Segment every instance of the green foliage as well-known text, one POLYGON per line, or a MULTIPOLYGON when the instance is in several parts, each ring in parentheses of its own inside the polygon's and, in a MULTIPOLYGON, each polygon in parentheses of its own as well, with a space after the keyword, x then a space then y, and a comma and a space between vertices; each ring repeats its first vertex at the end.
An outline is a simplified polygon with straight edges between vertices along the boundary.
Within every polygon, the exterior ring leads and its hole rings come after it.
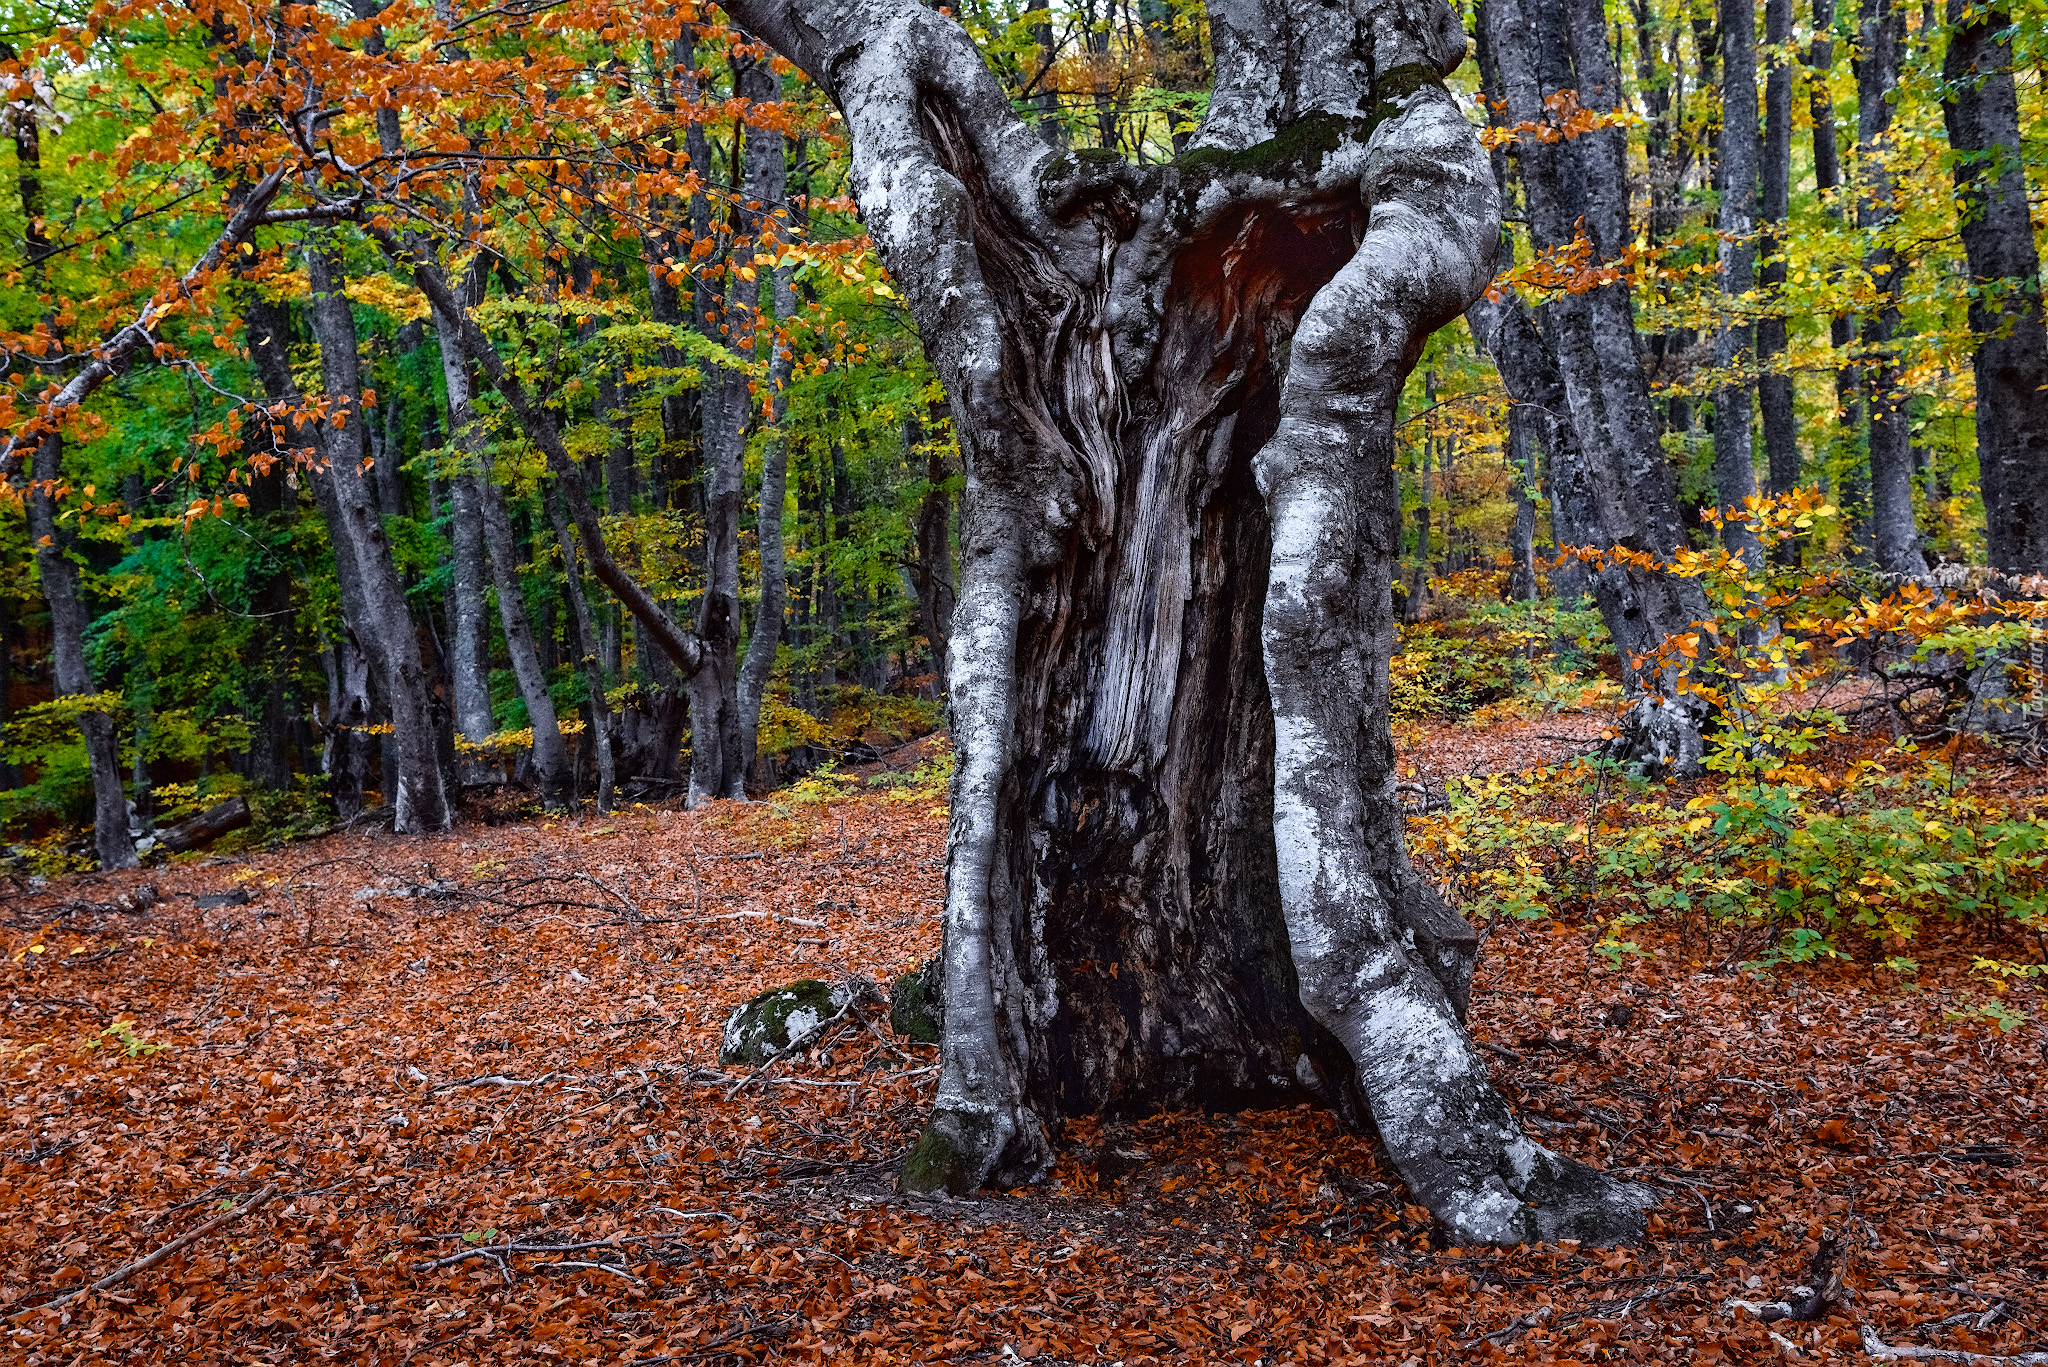
MULTIPOLYGON (((1721 723, 1707 736, 1709 780, 1693 789, 1649 785, 1596 758, 1521 775, 1502 774, 1449 784, 1449 810, 1413 822, 1413 844, 1446 874, 1468 909, 1489 916, 1537 917, 1583 906, 1603 916, 1701 916, 1711 925, 1761 930, 1764 958, 1799 962, 1845 955, 1851 936, 1895 947, 1910 941, 1927 921, 1973 925, 1987 932, 2048 933, 2048 830, 2038 799, 2000 797, 1967 766, 1960 735, 1931 750, 1904 736, 1870 754, 1845 753, 1844 647, 1854 647, 1880 682, 1937 671, 1963 681, 2011 650, 2033 606, 1958 593, 1941 597, 1911 585, 1886 591, 1839 563, 1802 570, 1756 567, 1716 549, 1681 557, 1680 571, 1699 577, 1718 616, 1666 643, 1667 664, 1685 667, 1680 687, 1710 701, 1721 723)), ((1767 547, 1835 513, 1805 493, 1746 510, 1767 547)), ((1613 920, 1600 948, 1613 961, 1625 945, 1613 920)))
POLYGON ((1563 607, 1553 599, 1533 602, 1483 602, 1469 605, 1461 615, 1401 626, 1397 649, 1390 664, 1390 709, 1394 721, 1410 721, 1428 717, 1463 717, 1485 709, 1490 715, 1532 706, 1585 707, 1604 693, 1598 669, 1614 657, 1607 633, 1596 611, 1563 607))
POLYGON ((133 1018, 118 1017, 86 1038, 79 1047, 79 1052, 94 1052, 104 1048, 116 1051, 125 1059, 148 1058, 168 1048, 165 1044, 151 1040, 137 1032, 133 1018))

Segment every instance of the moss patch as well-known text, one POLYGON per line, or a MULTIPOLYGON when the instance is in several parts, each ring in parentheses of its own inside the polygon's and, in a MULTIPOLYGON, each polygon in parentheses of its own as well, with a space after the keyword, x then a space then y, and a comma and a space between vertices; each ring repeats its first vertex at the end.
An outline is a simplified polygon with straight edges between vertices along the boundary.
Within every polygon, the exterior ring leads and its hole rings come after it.
POLYGON ((762 993, 735 1010, 725 1022, 720 1051, 721 1063, 758 1067, 811 1041, 827 1021, 837 1016, 845 1004, 845 996, 821 980, 805 979, 762 993))
POLYGON ((934 957, 913 971, 899 976, 893 981, 890 998, 890 1025, 899 1036, 917 1043, 936 1044, 941 1040, 943 1028, 943 1005, 940 995, 939 961, 934 957))

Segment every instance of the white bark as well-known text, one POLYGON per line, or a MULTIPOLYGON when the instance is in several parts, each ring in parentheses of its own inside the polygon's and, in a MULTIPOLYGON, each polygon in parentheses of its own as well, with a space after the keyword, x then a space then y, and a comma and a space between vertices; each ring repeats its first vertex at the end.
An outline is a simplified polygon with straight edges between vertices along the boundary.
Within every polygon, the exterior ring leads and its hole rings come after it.
POLYGON ((1562 1232, 1609 1240, 1641 1231, 1641 1205, 1629 1191, 1522 1138, 1460 1025, 1475 941, 1409 868, 1394 802, 1386 702, 1396 510, 1391 467, 1393 400, 1424 339, 1485 287, 1498 238, 1498 204, 1484 152, 1439 77, 1463 60, 1464 35, 1441 0, 1319 7, 1213 0, 1209 15, 1222 79, 1189 156, 1162 168, 1059 152, 1018 120, 955 23, 909 0, 734 1, 731 13, 817 78, 846 115, 861 210, 952 398, 964 461, 962 580, 949 661, 956 768, 944 926, 942 1071, 931 1122, 904 1170, 908 1186, 960 1191, 1037 1176, 1066 1108, 1130 1109, 1309 1093, 1348 1113, 1360 1092, 1405 1180, 1466 1241, 1507 1241, 1562 1232), (1276 1034, 1299 1052, 1272 1057, 1276 1034))

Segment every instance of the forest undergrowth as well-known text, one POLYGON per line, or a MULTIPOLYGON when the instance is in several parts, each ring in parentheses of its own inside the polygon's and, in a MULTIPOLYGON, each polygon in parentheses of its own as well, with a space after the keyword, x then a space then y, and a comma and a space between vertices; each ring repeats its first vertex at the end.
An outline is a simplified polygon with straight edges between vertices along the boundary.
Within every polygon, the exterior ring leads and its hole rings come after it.
MULTIPOLYGON (((898 1195, 892 1167, 914 1138, 935 1082, 935 1050, 896 1039, 879 1019, 848 1017, 819 1048, 757 1072, 718 1064, 720 1023, 755 992, 801 978, 886 980, 935 948, 945 826, 938 790, 897 775, 890 785, 821 780, 776 801, 465 829, 431 839, 366 834, 150 871, 15 884, 7 899, 6 1133, 0 1137, 0 1319, 17 1362, 488 1362, 1314 1362, 1864 1360, 1866 1335, 1883 1344, 2011 1354, 2048 1341, 2048 1106, 2038 981, 2006 980, 2000 1020, 1986 1016, 1980 927, 1935 921, 1920 927, 1910 976, 1864 957, 1744 968, 1732 945, 1668 915, 1631 927, 1635 953, 1606 954, 1612 908, 1569 902, 1542 919, 1494 918, 1485 943, 1471 1020, 1502 1089, 1544 1143, 1652 1185, 1662 1199, 1642 1248, 1448 1248, 1364 1137, 1310 1110, 1070 1124, 1053 1177, 1038 1188, 951 1202, 898 1195), (1849 1293, 1815 1320, 1763 1322, 1730 1301, 1774 1302, 1836 1277, 1849 1293), (220 1217, 234 1217, 106 1291, 83 1288, 220 1217)), ((1524 768, 1598 719, 1585 716, 1405 728, 1410 767, 1524 768)))

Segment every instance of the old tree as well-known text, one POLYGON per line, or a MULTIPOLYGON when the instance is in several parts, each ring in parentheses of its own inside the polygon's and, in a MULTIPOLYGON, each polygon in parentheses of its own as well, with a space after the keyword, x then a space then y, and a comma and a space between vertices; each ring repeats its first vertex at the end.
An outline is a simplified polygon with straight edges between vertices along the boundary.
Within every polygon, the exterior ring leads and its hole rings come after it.
POLYGON ((942 1074, 933 1113, 903 1175, 912 1188, 961 1190, 1036 1178, 1062 1116, 1318 1100, 1376 1128, 1410 1190, 1466 1242, 1627 1238, 1642 1226, 1639 1194, 1524 1137, 1461 1024, 1477 943, 1408 864, 1395 797, 1387 696, 1398 507, 1391 461, 1395 398, 1426 337, 1486 288, 1499 239, 1499 195, 1479 138, 1441 80, 1465 58, 1467 38, 1442 0, 1354 0, 1350 5, 1210 0, 1217 82, 1203 127, 1175 163, 1138 168, 1109 153, 1061 151, 1018 118, 961 27, 915 0, 734 0, 733 17, 819 82, 845 115, 860 209, 953 398, 968 479, 950 680, 958 752, 944 917, 942 1074))

